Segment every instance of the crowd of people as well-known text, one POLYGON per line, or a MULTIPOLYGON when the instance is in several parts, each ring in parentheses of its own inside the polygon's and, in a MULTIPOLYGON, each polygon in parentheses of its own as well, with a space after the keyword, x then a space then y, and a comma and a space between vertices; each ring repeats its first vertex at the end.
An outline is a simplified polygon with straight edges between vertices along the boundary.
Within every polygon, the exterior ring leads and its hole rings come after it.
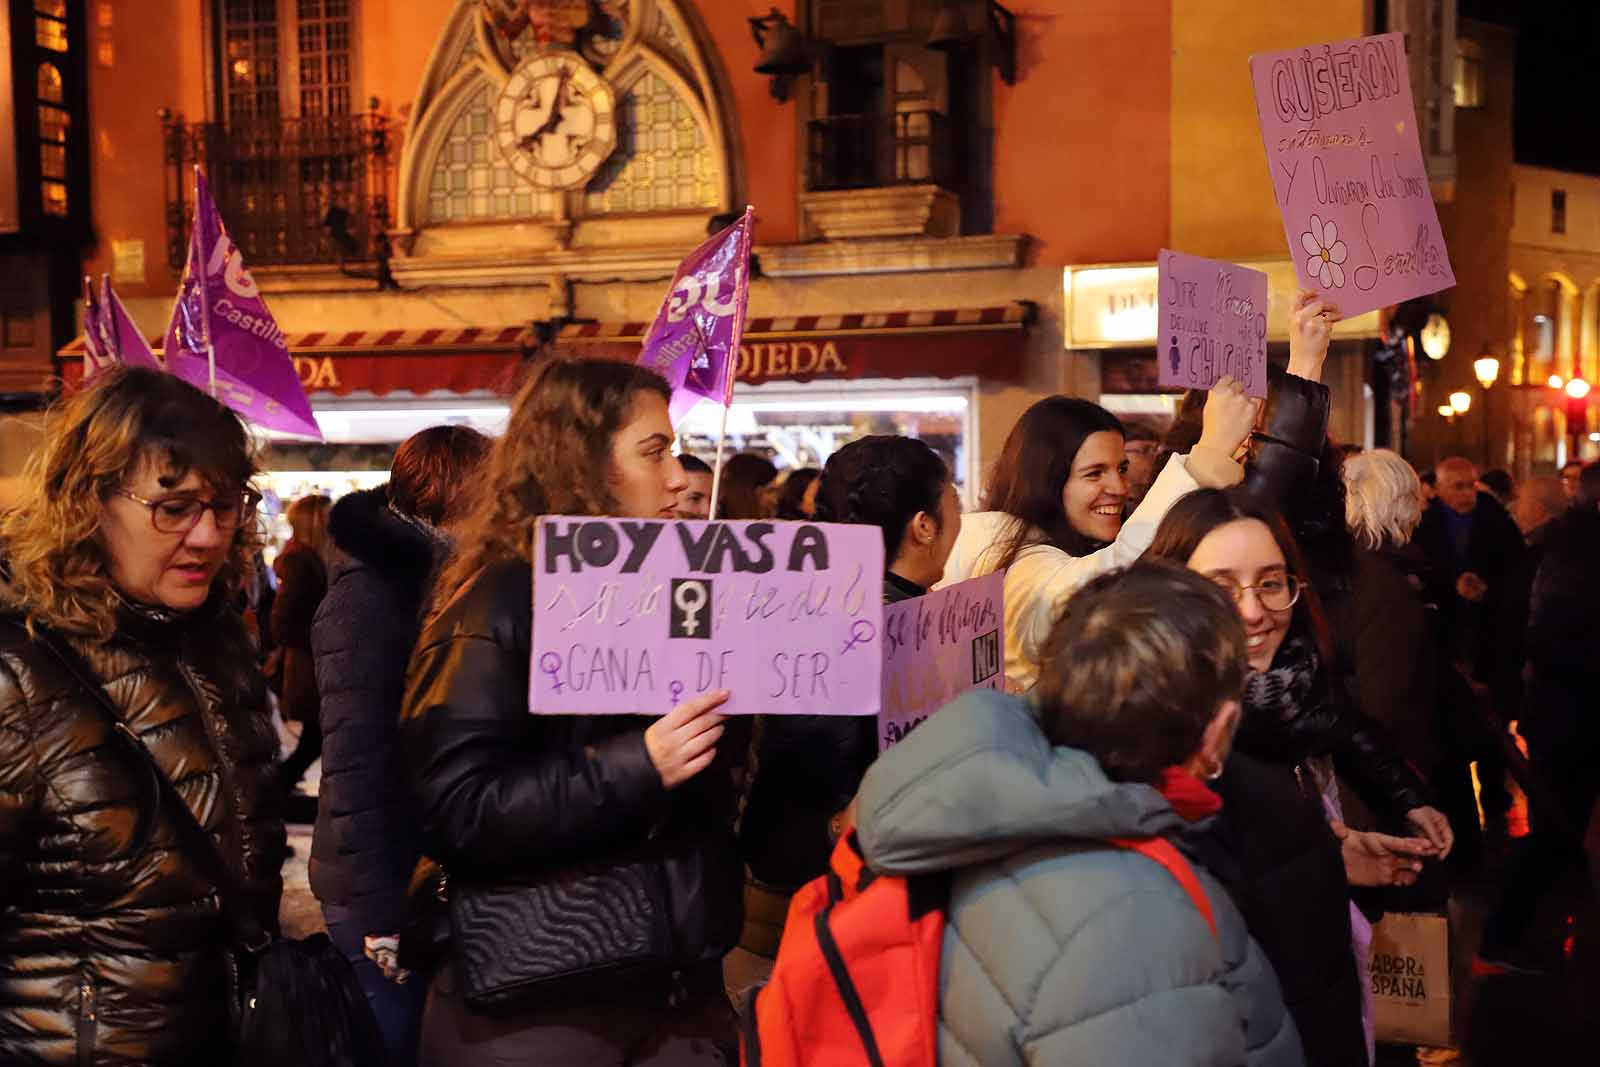
POLYGON ((1013 426, 971 515, 942 456, 908 436, 865 436, 804 471, 741 453, 721 467, 676 454, 664 380, 632 364, 553 357, 533 366, 498 441, 457 426, 426 429, 397 449, 386 486, 289 506, 293 538, 262 582, 252 441, 237 416, 174 376, 120 367, 60 401, 22 501, 0 518, 0 1062, 74 1065, 227 1063, 236 1032, 239 951, 206 864, 185 849, 178 816, 127 743, 138 742, 250 891, 256 922, 277 930, 287 806, 309 765, 322 760, 309 878, 331 938, 363 990, 392 1064, 730 1064, 756 1061, 767 1028, 805 1003, 768 994, 784 979, 795 895, 852 849, 870 875, 940 887, 939 975, 900 975, 937 991, 937 1059, 944 1064, 1233 1063, 1351 1067, 1374 1062, 1370 926, 1384 911, 1441 908, 1453 885, 1497 870, 1499 896, 1483 937, 1485 964, 1520 971, 1559 965, 1538 935, 1538 904, 1575 872, 1600 781, 1590 697, 1598 670, 1585 623, 1600 600, 1600 464, 1523 483, 1452 457, 1421 475, 1394 452, 1344 449, 1331 440, 1322 368, 1338 309, 1305 292, 1294 304, 1288 366, 1272 368, 1264 404, 1231 379, 1185 397, 1170 428, 1127 423, 1090 401, 1060 396, 1039 400, 1013 426), (701 518, 716 517, 855 523, 882 531, 886 604, 1003 571, 1005 688, 965 695, 882 755, 871 718, 722 715, 725 691, 691 697, 662 717, 529 715, 533 534, 541 515, 701 518), (1513 841, 1506 826, 1514 782, 1532 806, 1532 833, 1513 841), (301 732, 285 759, 271 725, 273 706, 301 732), (95 677, 63 669, 65 644, 95 677))

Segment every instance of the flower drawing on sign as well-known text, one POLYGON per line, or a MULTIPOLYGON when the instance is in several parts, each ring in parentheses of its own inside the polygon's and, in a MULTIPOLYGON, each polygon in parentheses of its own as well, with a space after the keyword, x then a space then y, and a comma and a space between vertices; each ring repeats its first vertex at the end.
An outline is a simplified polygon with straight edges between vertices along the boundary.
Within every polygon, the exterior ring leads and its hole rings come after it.
POLYGON ((1317 214, 1310 217, 1309 230, 1301 234, 1302 246, 1309 257, 1306 261, 1306 273, 1317 280, 1326 288, 1344 287, 1345 282, 1345 271, 1341 265, 1346 261, 1348 254, 1347 244, 1339 239, 1336 225, 1333 220, 1323 221, 1317 214))

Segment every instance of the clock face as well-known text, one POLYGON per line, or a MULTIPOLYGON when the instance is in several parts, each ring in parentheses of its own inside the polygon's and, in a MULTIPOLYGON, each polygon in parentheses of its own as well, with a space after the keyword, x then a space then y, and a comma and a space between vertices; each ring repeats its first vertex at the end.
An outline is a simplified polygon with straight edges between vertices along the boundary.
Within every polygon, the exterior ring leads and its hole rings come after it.
POLYGON ((513 71, 495 106, 495 141, 514 170, 533 185, 546 189, 571 189, 585 184, 612 153, 616 144, 615 93, 576 53, 558 52, 530 57, 513 71))

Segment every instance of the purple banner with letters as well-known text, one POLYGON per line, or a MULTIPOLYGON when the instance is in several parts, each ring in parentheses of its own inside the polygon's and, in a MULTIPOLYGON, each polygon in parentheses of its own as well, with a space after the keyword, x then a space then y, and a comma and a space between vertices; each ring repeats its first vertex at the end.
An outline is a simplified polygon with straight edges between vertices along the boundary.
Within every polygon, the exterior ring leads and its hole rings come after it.
POLYGON ((683 700, 719 688, 732 693, 724 714, 876 715, 881 701, 883 540, 877 527, 785 522, 719 522, 547 517, 540 520, 535 546, 530 710, 545 714, 664 714, 683 700))
POLYGON ((754 221, 753 208, 748 207, 741 220, 710 238, 680 264, 667 296, 643 342, 638 362, 664 376, 673 390, 668 413, 674 426, 703 398, 729 405, 748 300, 749 268, 754 221))
POLYGON ((1345 318, 1448 288, 1455 284, 1420 145, 1402 33, 1387 34, 1252 56, 1250 65, 1266 155, 1292 258, 1302 285, 1336 302, 1345 318))
POLYGON ((953 585, 911 600, 885 605, 883 623, 883 705, 878 719, 880 752, 903 740, 917 725, 968 690, 976 688, 1004 689, 1003 587, 1006 573, 999 572, 953 585))
POLYGON ((1250 396, 1267 396, 1267 328, 1268 282, 1265 273, 1231 263, 1161 249, 1158 260, 1159 326, 1158 383, 1186 389, 1209 390, 1222 376, 1230 376, 1244 385, 1250 396))
POLYGON ((321 439, 321 433, 292 361, 287 341, 224 227, 204 175, 197 170, 195 212, 187 260, 165 340, 164 355, 169 371, 210 394, 214 386, 216 399, 263 428, 321 439))

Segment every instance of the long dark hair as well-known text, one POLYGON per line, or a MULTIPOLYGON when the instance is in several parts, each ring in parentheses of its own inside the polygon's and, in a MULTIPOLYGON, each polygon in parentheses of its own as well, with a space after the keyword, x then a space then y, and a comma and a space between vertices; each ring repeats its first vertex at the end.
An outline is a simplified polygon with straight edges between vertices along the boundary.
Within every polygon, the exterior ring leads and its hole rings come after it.
POLYGON ((761 500, 761 492, 776 478, 777 469, 769 460, 751 453, 739 453, 729 458, 724 465, 718 492, 720 500, 716 517, 726 520, 745 520, 771 517, 761 500))
POLYGON ((892 565, 901 547, 907 524, 921 511, 940 521, 940 502, 951 476, 944 462, 925 442, 901 436, 877 435, 858 439, 835 452, 828 460, 817 496, 817 521, 878 526, 883 532, 886 568, 892 565))
POLYGON ((777 519, 796 521, 813 517, 803 511, 804 498, 811 485, 822 475, 822 471, 815 468, 797 468, 789 472, 785 478, 782 491, 777 504, 777 519))
POLYGON ((1303 553, 1283 517, 1275 510, 1257 501, 1241 486, 1229 490, 1200 489, 1183 496, 1169 508, 1141 560, 1164 560, 1186 565, 1202 541, 1218 527, 1242 520, 1256 520, 1267 526, 1284 557, 1289 571, 1302 582, 1302 593, 1294 608, 1291 630, 1310 638, 1326 662, 1332 662, 1333 641, 1325 610, 1310 577, 1303 553))
POLYGON ((1017 520, 1001 539, 1002 550, 996 570, 1008 569, 1024 549, 1034 544, 1049 544, 1073 556, 1084 556, 1104 545, 1073 528, 1063 508, 1063 492, 1079 449, 1091 434, 1102 432, 1124 433, 1120 421, 1106 409, 1086 400, 1058 395, 1037 402, 1025 412, 1010 432, 995 467, 983 502, 984 510, 1004 512, 1017 520))
POLYGON ((507 427, 481 473, 481 490, 465 522, 454 557, 442 571, 435 586, 434 607, 445 604, 466 580, 490 563, 530 557, 536 520, 545 514, 606 515, 615 505, 606 486, 614 436, 624 427, 635 397, 645 392, 670 400, 670 388, 658 374, 633 364, 604 359, 555 358, 538 368, 516 394, 507 427))

